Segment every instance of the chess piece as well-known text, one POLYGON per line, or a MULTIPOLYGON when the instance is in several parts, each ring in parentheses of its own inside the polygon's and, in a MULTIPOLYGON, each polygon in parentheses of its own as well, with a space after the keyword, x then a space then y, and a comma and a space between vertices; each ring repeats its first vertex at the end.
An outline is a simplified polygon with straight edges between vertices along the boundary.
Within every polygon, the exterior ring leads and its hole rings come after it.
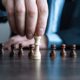
POLYGON ((51 45, 51 51, 50 56, 53 60, 55 58, 56 54, 56 45, 51 45))
POLYGON ((31 60, 33 58, 34 54, 34 45, 32 44, 28 47, 30 48, 30 53, 29 51, 28 56, 31 60))
POLYGON ((70 53, 70 57, 77 57, 76 49, 76 45, 74 45, 76 44, 72 45, 72 48, 70 53))
POLYGON ((19 49, 18 56, 21 57, 23 53, 23 51, 22 44, 19 44, 19 49))
POLYGON ((64 44, 62 44, 61 49, 61 54, 60 52, 61 57, 66 57, 67 55, 67 53, 65 49, 66 49, 66 45, 64 44))
POLYGON ((39 49, 41 37, 39 36, 35 36, 35 42, 34 46, 35 46, 33 59, 41 59, 41 56, 40 49, 39 49))
POLYGON ((14 49, 14 45, 12 43, 11 48, 10 57, 13 57, 15 53, 14 49))
POLYGON ((2 42, 0 45, 0 57, 3 53, 4 55, 4 49, 3 48, 4 44, 2 42))

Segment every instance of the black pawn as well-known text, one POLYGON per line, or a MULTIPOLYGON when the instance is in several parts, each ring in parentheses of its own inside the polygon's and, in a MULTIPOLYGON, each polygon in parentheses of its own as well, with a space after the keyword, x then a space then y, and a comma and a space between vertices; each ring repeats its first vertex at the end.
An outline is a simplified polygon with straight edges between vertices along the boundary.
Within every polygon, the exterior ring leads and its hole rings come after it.
POLYGON ((77 57, 76 49, 76 45, 75 44, 73 45, 72 46, 70 54, 70 57, 77 57))
POLYGON ((0 45, 0 57, 3 53, 4 55, 4 49, 3 48, 4 44, 2 42, 0 45))
POLYGON ((31 60, 33 58, 34 54, 34 45, 32 43, 29 47, 30 51, 28 54, 28 56, 31 60))
POLYGON ((51 51, 50 56, 52 59, 55 58, 56 54, 56 45, 54 44, 55 45, 51 45, 51 51))
POLYGON ((23 53, 23 49, 22 44, 19 44, 19 49, 18 56, 21 57, 23 53))
POLYGON ((13 57, 15 53, 14 49, 14 45, 12 43, 11 48, 10 57, 13 57))
POLYGON ((65 49, 66 49, 66 45, 64 44, 62 44, 61 48, 61 52, 60 53, 61 57, 66 57, 67 55, 67 53, 65 49))

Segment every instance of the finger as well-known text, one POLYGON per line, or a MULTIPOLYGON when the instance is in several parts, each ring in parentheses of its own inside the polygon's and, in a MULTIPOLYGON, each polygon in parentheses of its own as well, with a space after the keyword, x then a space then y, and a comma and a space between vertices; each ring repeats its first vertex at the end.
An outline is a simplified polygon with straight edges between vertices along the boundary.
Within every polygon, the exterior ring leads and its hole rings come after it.
POLYGON ((36 0, 25 0, 26 6, 26 35, 28 39, 34 38, 33 37, 34 34, 37 21, 38 13, 37 9, 36 0))
POLYGON ((16 27, 19 34, 23 36, 24 35, 25 25, 25 4, 24 0, 14 0, 15 6, 15 15, 16 27))
POLYGON ((11 38, 7 41, 5 43, 4 48, 9 48, 12 44, 16 44, 14 45, 18 44, 18 43, 23 41, 23 42, 27 40, 26 37, 27 36, 22 37, 18 35, 16 36, 15 36, 11 38))
POLYGON ((14 32, 16 33, 16 27, 14 17, 14 1, 12 0, 7 0, 6 3, 6 9, 8 16, 9 23, 11 28, 13 31, 14 32))
POLYGON ((37 0, 38 13, 38 20, 35 33, 37 34, 35 35, 42 36, 44 34, 46 27, 48 16, 48 9, 47 0, 37 0))
POLYGON ((26 40, 19 42, 16 44, 15 45, 16 48, 19 48, 19 44, 21 43, 23 48, 25 47, 29 47, 30 44, 34 44, 34 39, 30 39, 32 40, 26 40))
POLYGON ((18 35, 16 36, 15 36, 11 38, 7 41, 8 44, 12 44, 17 43, 22 41, 27 40, 25 36, 22 37, 18 35))

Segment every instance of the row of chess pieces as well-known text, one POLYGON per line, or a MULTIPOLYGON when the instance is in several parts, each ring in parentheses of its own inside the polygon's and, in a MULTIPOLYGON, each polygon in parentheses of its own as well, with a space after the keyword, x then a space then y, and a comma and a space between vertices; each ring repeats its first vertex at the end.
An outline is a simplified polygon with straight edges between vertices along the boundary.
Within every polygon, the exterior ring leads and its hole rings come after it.
MULTIPOLYGON (((76 58, 77 56, 76 48, 76 44, 73 44, 71 47, 69 53, 66 49, 66 44, 63 44, 61 45, 60 56, 64 58, 65 57, 69 57, 76 58)), ((56 56, 56 45, 51 45, 51 49, 50 56, 51 58, 55 58, 56 56)))
MULTIPOLYGON (((60 55, 62 57, 70 56, 71 57, 77 57, 76 49, 76 45, 74 44, 72 45, 69 55, 67 53, 66 48, 66 44, 62 44, 61 46, 60 55)), ((54 44, 52 44, 50 50, 51 48, 50 56, 51 58, 55 58, 56 56, 56 45, 54 44)), ((30 58, 32 58, 34 54, 34 45, 32 43, 29 47, 29 51, 30 49, 28 56, 30 58)), ((21 57, 23 53, 23 49, 22 44, 19 44, 18 55, 20 57, 21 57)), ((15 49, 14 45, 11 45, 10 52, 10 57, 13 57, 15 53, 15 49)), ((4 44, 0 44, 0 54, 1 56, 4 52, 4 47, 3 49, 4 44)))
MULTIPOLYGON (((38 52, 35 52, 36 51, 36 49, 34 44, 29 45, 29 49, 30 50, 28 54, 28 56, 30 59, 40 59, 41 57, 40 55, 42 54, 38 51, 38 52), (34 52, 35 52, 35 53, 34 52)), ((16 53, 16 48, 15 48, 14 44, 10 46, 10 48, 9 49, 7 49, 9 53, 10 52, 10 54, 9 55, 10 57, 13 58, 15 53, 16 53)), ((18 51, 18 57, 21 57, 24 54, 24 50, 22 44, 19 44, 18 47, 17 51, 18 51)), ((0 43, 0 56, 2 56, 5 52, 6 49, 4 48, 4 44, 3 43, 0 43)))
MULTIPOLYGON (((8 49, 7 50, 11 51, 10 52, 10 57, 13 57, 15 53, 15 49, 14 45, 10 45, 12 46, 8 49)), ((5 50, 4 48, 4 44, 2 43, 0 43, 0 56, 2 56, 5 52, 6 48, 5 50)), ((21 57, 23 53, 23 49, 22 44, 19 44, 18 56, 21 57)))

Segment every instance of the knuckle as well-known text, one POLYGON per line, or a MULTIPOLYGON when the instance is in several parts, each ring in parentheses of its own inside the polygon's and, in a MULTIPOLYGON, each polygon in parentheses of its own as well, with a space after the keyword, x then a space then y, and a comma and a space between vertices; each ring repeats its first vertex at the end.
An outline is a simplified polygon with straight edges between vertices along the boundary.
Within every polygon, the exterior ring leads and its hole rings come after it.
POLYGON ((10 40, 11 44, 13 42, 15 42, 15 40, 13 36, 10 40))
POLYGON ((37 15, 37 10, 36 9, 34 10, 30 9, 30 11, 29 9, 27 13, 29 17, 35 17, 33 16, 37 15))
POLYGON ((41 1, 40 5, 38 2, 38 8, 40 14, 41 12, 42 16, 44 14, 48 14, 48 6, 47 2, 42 3, 41 1))
POLYGON ((42 6, 39 10, 39 11, 42 15, 47 14, 48 14, 48 8, 44 7, 43 9, 42 6))
POLYGON ((7 11, 9 16, 13 16, 14 12, 12 9, 10 9, 7 11))
POLYGON ((20 14, 24 14, 25 12, 25 8, 17 8, 16 10, 15 8, 15 13, 20 14))

